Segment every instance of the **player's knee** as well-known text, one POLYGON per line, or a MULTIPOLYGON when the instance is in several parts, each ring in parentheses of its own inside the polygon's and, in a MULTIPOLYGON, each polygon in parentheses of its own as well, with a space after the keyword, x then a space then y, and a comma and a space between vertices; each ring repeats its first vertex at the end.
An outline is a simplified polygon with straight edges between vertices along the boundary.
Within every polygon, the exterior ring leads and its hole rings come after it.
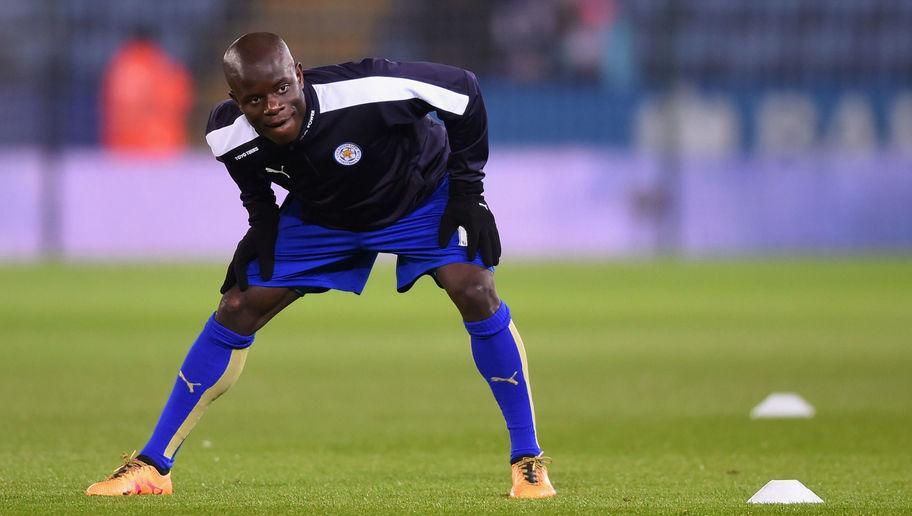
POLYGON ((244 296, 238 289, 232 289, 225 293, 222 297, 219 304, 217 313, 225 317, 230 317, 238 314, 242 312, 244 308, 244 296))
POLYGON ((258 318, 247 302, 246 296, 242 292, 235 288, 224 294, 220 301, 216 314, 216 320, 225 327, 233 331, 242 335, 250 335, 256 331, 258 322, 258 318))
POLYGON ((492 281, 488 278, 483 277, 481 278, 474 278, 461 284, 452 294, 455 303, 466 319, 478 319, 490 317, 499 308, 500 302, 492 281))

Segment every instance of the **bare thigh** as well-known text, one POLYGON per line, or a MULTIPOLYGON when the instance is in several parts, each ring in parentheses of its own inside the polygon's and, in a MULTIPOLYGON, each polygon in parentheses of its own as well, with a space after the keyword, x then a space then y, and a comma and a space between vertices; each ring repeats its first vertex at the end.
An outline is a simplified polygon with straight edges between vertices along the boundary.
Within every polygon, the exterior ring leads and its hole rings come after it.
POLYGON ((283 309, 302 296, 291 289, 280 287, 271 287, 251 286, 243 292, 235 286, 222 296, 215 317, 216 321, 236 333, 243 335, 250 335, 257 331, 283 309))

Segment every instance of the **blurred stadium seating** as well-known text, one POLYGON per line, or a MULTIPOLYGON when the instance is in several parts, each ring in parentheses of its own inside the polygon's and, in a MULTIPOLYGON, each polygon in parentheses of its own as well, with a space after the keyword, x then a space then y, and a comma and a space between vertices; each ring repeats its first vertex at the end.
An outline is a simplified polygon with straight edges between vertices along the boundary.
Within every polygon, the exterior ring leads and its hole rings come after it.
MULTIPOLYGON (((588 226, 590 234, 572 239, 575 252, 593 256, 666 253, 704 254, 906 250, 912 247, 912 224, 907 223, 912 197, 912 70, 911 3, 892 0, 765 0, 451 0, 220 1, 212 0, 11 0, 0 11, 1 116, 12 123, 0 124, 2 191, 0 257, 74 256, 179 257, 185 240, 159 242, 141 253, 118 236, 99 248, 82 246, 74 227, 103 216, 69 186, 85 181, 110 182, 97 168, 121 176, 149 166, 140 157, 111 159, 100 147, 101 78, 114 53, 139 32, 153 35, 165 51, 190 70, 196 90, 188 122, 191 145, 186 158, 161 165, 160 177, 204 174, 199 197, 225 180, 214 161, 204 166, 203 128, 210 105, 226 96, 218 62, 225 46, 244 31, 268 30, 282 34, 305 67, 369 56, 440 61, 473 69, 481 79, 491 120, 491 189, 499 219, 509 226, 535 214, 541 237, 506 232, 508 254, 552 255, 577 226, 588 226), (533 213, 509 198, 518 187, 543 203, 578 206, 576 215, 540 206, 533 213), (544 197, 553 181, 567 181, 560 200, 544 197)), ((194 257, 217 256, 230 247, 238 229, 234 226, 210 245, 187 254, 194 257)), ((147 214, 149 227, 163 224, 148 213, 159 204, 154 183, 145 182, 148 204, 134 202, 136 218, 147 214)), ((233 209, 231 196, 211 200, 214 214, 233 209)), ((135 195, 128 180, 121 194, 99 188, 97 203, 110 195, 135 195)))

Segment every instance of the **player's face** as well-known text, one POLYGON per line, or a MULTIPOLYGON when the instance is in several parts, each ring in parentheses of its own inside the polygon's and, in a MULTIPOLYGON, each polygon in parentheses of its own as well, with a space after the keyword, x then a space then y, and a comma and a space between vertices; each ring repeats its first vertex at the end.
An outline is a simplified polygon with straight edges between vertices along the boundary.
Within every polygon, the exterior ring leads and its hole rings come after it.
POLYGON ((303 90, 303 69, 300 63, 294 66, 293 61, 276 60, 255 66, 245 67, 242 77, 238 78, 232 89, 231 95, 256 131, 263 136, 280 145, 285 145, 293 142, 300 132, 306 108, 303 90))

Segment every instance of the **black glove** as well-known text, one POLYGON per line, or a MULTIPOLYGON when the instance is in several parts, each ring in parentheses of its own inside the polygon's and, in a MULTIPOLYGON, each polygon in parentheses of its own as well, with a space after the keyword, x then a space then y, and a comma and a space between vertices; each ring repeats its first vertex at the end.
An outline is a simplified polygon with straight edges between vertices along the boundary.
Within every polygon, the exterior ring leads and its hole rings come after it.
POLYGON ((274 222, 268 221, 262 221, 251 227, 239 243, 227 271, 226 277, 220 291, 223 295, 237 283, 241 291, 245 291, 248 287, 247 266, 254 258, 259 260, 261 278, 267 281, 271 279, 274 269, 274 258, 275 246, 278 230, 278 219, 274 222))
POLYGON ((493 266, 498 265, 501 252, 501 246, 499 236, 494 217, 489 208, 482 194, 482 187, 480 182, 471 183, 451 179, 449 200, 441 219, 438 238, 438 244, 442 249, 448 245, 453 233, 461 226, 467 231, 467 255, 469 260, 474 260, 479 251, 485 266, 493 266))

